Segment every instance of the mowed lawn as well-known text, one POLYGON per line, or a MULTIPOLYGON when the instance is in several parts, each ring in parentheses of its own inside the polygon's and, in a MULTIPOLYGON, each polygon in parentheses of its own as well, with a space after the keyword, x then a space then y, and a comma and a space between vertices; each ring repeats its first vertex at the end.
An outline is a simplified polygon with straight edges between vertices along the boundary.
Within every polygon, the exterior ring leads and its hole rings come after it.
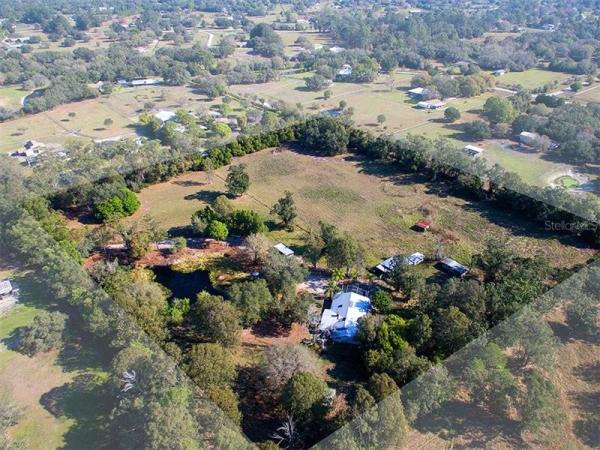
MULTIPOLYGON (((287 190, 293 192, 299 214, 299 225, 303 228, 318 227, 319 221, 331 222, 359 239, 364 247, 366 264, 374 264, 381 258, 397 253, 422 252, 430 255, 438 241, 444 242, 445 254, 470 264, 472 255, 478 252, 488 237, 508 237, 511 245, 524 255, 532 255, 539 252, 548 256, 553 264, 570 266, 586 261, 595 252, 568 245, 542 232, 533 232, 529 223, 496 210, 481 202, 471 202, 447 194, 441 185, 428 185, 427 180, 415 175, 402 175, 391 171, 390 167, 350 157, 320 158, 289 151, 278 153, 266 150, 239 159, 236 163, 242 162, 247 165, 252 182, 249 193, 233 201, 236 205, 252 208, 267 218, 272 204, 287 190), (411 227, 423 217, 433 221, 433 232, 424 234, 412 231, 411 227), (440 188, 443 195, 432 193, 440 188)), ((189 225, 191 214, 224 192, 225 169, 216 172, 214 182, 206 185, 206 174, 202 172, 189 173, 167 182, 144 189, 139 196, 143 206, 139 214, 149 213, 167 228, 189 225)), ((279 231, 274 238, 293 244, 298 242, 299 232, 289 234, 279 231)))
POLYGON ((24 90, 19 87, 2 87, 0 90, 0 107, 4 107, 15 110, 19 110, 21 107, 21 99, 28 95, 29 91, 24 90))
POLYGON ((509 72, 497 79, 497 83, 500 85, 520 85, 526 89, 533 89, 542 87, 547 84, 555 81, 561 83, 570 78, 571 75, 564 73, 548 71, 548 70, 534 68, 521 72, 509 72))

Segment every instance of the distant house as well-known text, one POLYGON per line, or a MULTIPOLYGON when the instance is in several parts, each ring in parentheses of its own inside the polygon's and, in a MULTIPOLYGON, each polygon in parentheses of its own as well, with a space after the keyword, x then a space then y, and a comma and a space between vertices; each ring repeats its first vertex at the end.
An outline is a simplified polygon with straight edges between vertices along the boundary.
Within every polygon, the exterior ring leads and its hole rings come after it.
POLYGON ((445 106, 445 102, 435 99, 433 100, 425 101, 421 101, 417 103, 417 108, 422 109, 431 110, 435 110, 443 108, 445 106))
POLYGON ((445 272, 451 275, 459 277, 463 277, 468 273, 469 269, 456 261, 450 258, 444 258, 440 263, 440 268, 445 272))
POLYGON ((328 332, 331 339, 336 342, 351 343, 356 343, 356 336, 358 329, 358 323, 359 319, 369 313, 371 306, 371 302, 369 298, 354 292, 340 292, 332 298, 332 303, 330 309, 324 309, 319 326, 319 330, 323 332, 328 332))
POLYGON ((550 24, 546 24, 542 25, 542 29, 546 31, 555 31, 556 29, 556 25, 549 23, 550 24))
POLYGON ((419 231, 425 232, 429 230, 431 227, 431 222, 430 222, 426 220, 421 220, 414 225, 414 228, 418 230, 419 231))
POLYGON ((493 75, 497 77, 498 77, 502 76, 506 74, 506 70, 502 69, 500 69, 492 72, 493 75))
POLYGON ((138 79, 134 79, 130 81, 122 79, 117 81, 118 84, 124 87, 133 87, 152 86, 161 84, 163 82, 159 79, 147 78, 140 78, 138 79))
POLYGON ((536 145, 540 138, 540 135, 536 133, 524 131, 519 134, 519 141, 523 144, 527 145, 532 146, 536 145))
POLYGON ((286 246, 282 243, 278 243, 273 247, 277 250, 283 255, 287 257, 292 256, 294 255, 294 251, 286 246))
POLYGON ((430 91, 427 89, 422 87, 419 87, 408 90, 407 93, 410 97, 417 99, 421 99, 428 95, 430 91))
MULTIPOLYGON (((397 257, 391 257, 378 264, 375 268, 378 272, 382 274, 386 274, 390 272, 394 269, 397 259, 397 257)), ((416 252, 404 258, 405 264, 415 266, 420 264, 425 260, 425 256, 422 253, 416 252)))
POLYGON ((337 75, 341 77, 346 77, 352 75, 352 67, 348 64, 344 64, 340 70, 338 71, 337 75))
POLYGON ((342 52, 345 51, 345 48, 337 46, 332 46, 334 47, 330 47, 329 49, 332 53, 337 54, 342 52))
POLYGON ((163 122, 167 122, 175 119, 176 117, 176 113, 172 111, 164 110, 160 110, 155 113, 154 112, 154 117, 162 121, 163 122))
POLYGON ((484 151, 485 150, 481 148, 473 145, 468 145, 464 147, 464 151, 465 151, 467 155, 473 158, 479 157, 484 151))
POLYGON ((5 281, 0 281, 0 298, 2 298, 10 296, 13 294, 14 289, 10 281, 8 280, 3 280, 5 281))

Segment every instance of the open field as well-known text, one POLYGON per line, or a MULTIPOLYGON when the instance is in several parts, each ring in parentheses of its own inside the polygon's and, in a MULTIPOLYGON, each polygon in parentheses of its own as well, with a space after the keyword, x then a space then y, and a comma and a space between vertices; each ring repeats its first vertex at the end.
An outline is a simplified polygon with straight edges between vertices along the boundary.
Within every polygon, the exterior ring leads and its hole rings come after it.
POLYGON ((595 84, 590 87, 586 87, 582 90, 576 93, 573 97, 581 101, 588 102, 600 102, 600 84, 595 84))
MULTIPOLYGON (((419 176, 397 174, 389 168, 352 157, 318 158, 290 151, 275 154, 267 150, 239 159, 247 165, 252 182, 249 193, 233 201, 236 205, 250 207, 267 217, 271 205, 288 189, 293 193, 299 212, 299 225, 304 228, 318 225, 319 220, 333 223, 362 241, 365 251, 366 263, 373 264, 381 258, 399 252, 405 253, 417 251, 431 254, 437 240, 445 241, 446 254, 469 264, 471 256, 480 250, 486 238, 490 236, 507 236, 514 247, 524 254, 531 255, 540 252, 549 256, 553 263, 567 266, 586 261, 595 251, 568 245, 544 233, 532 232, 528 224, 479 202, 470 202, 451 196, 440 196, 434 193, 432 186, 419 176), (420 235, 410 229, 417 221, 426 216, 434 222, 434 232, 420 235)), ((193 212, 210 202, 224 191, 226 168, 217 171, 213 184, 206 185, 206 174, 201 172, 185 174, 168 182, 145 188, 140 195, 142 207, 138 214, 150 213, 166 228, 188 225, 193 212)), ((301 233, 296 231, 287 237, 287 232, 278 231, 277 239, 292 245, 296 244, 301 233)), ((436 184, 435 189, 446 189, 436 184)))
POLYGON ((569 74, 549 71, 535 68, 521 72, 509 72, 498 78, 497 83, 500 85, 520 85, 526 89, 533 89, 542 87, 549 83, 558 82, 559 84, 572 77, 569 74))
POLYGON ((21 100, 30 93, 24 90, 19 87, 2 87, 0 90, 0 107, 4 107, 12 109, 17 110, 21 108, 21 100))
POLYGON ((24 411, 17 425, 8 429, 12 439, 25 441, 28 448, 36 449, 81 448, 90 448, 99 436, 95 427, 102 402, 94 388, 95 384, 82 380, 96 377, 100 381, 104 376, 95 353, 86 348, 70 332, 63 348, 29 357, 13 349, 15 331, 19 328, 30 324, 35 316, 52 305, 47 305, 49 294, 40 292, 40 287, 32 281, 29 274, 17 273, 2 266, 2 276, 13 276, 21 290, 19 305, 0 317, 0 398, 6 395, 24 411))

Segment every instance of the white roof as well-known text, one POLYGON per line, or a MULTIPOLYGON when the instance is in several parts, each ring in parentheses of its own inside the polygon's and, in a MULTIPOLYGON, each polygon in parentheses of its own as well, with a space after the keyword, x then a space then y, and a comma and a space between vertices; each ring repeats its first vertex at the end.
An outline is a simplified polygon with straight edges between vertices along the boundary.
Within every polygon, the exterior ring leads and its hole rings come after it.
POLYGON ((524 131, 520 133, 520 136, 522 137, 536 139, 540 136, 537 133, 524 131))
POLYGON ((333 298, 331 307, 323 311, 319 328, 322 331, 330 330, 333 340, 352 341, 358 329, 358 320, 369 312, 371 307, 371 302, 369 298, 353 292, 343 292, 338 294, 333 298))
POLYGON ((285 256, 290 256, 294 254, 294 251, 289 248, 282 243, 279 243, 274 246, 275 250, 276 249, 282 254, 285 256))
POLYGON ((13 291, 13 288, 10 281, 8 280, 3 280, 5 281, 0 281, 0 295, 4 295, 9 294, 13 291))
POLYGON ((468 145, 464 147, 464 149, 467 153, 472 154, 478 155, 484 152, 484 149, 481 148, 473 145, 468 145))
POLYGON ((335 54, 338 53, 339 53, 345 50, 343 47, 335 46, 329 48, 330 51, 335 54))
POLYGON ((425 88, 421 87, 416 87, 418 88, 414 88, 408 91, 408 93, 417 95, 421 95, 425 93, 427 91, 425 88))
MULTIPOLYGON (((425 257, 422 253, 416 252, 404 258, 405 263, 409 265, 418 265, 424 261, 425 257)), ((375 267, 382 272, 386 273, 391 271, 394 267, 394 262, 397 257, 390 257, 379 264, 375 267)))
POLYGON ((177 116, 174 112, 166 110, 160 110, 154 114, 154 117, 164 122, 166 122, 172 120, 177 116))

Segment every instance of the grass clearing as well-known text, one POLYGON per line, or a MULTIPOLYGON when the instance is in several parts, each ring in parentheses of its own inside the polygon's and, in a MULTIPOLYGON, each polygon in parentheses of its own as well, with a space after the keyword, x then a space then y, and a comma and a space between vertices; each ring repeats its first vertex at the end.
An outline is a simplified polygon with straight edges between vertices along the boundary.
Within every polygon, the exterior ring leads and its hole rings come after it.
MULTIPOLYGON (((351 157, 319 158, 290 151, 274 154, 267 150, 240 158, 236 163, 245 162, 252 182, 248 194, 232 201, 239 207, 248 207, 267 217, 271 206, 287 190, 292 191, 299 213, 299 225, 304 228, 317 227, 320 220, 330 222, 359 239, 364 247, 366 264, 374 264, 384 257, 398 252, 409 253, 420 251, 426 254, 432 253, 437 241, 443 241, 448 255, 469 264, 471 256, 480 250, 488 236, 508 237, 512 246, 523 254, 530 255, 539 252, 548 256, 554 264, 570 266, 578 262, 584 262, 594 254, 593 250, 574 247, 569 240, 562 241, 542 232, 532 231, 528 223, 496 210, 481 202, 471 202, 445 193, 441 196, 432 192, 433 186, 420 176, 398 174, 389 167, 351 157), (433 221, 433 232, 425 234, 417 233, 410 229, 416 221, 425 217, 433 221), (274 165, 285 167, 279 172, 272 173, 267 177, 261 176, 274 165)), ((170 181, 146 188, 139 195, 143 207, 138 214, 151 213, 165 228, 187 226, 193 213, 225 192, 224 180, 227 168, 217 170, 213 184, 206 184, 206 174, 201 172, 185 174, 170 181)), ((272 240, 281 241, 292 246, 301 245, 302 232, 297 230, 293 234, 279 229, 271 233, 272 240)))
POLYGON ((565 188, 569 189, 576 188, 580 186, 580 182, 574 178, 570 176, 566 175, 568 176, 563 176, 559 177, 556 181, 556 184, 558 184, 565 188))
POLYGON ((542 69, 535 68, 520 72, 509 72, 504 75, 499 77, 497 81, 499 85, 507 85, 511 86, 516 85, 520 85, 526 89, 531 89, 540 88, 547 84, 556 82, 560 84, 569 79, 571 75, 564 73, 550 71, 542 69))
POLYGON ((2 87, 0 90, 0 107, 5 107, 10 109, 19 110, 21 107, 21 100, 30 93, 28 91, 24 90, 20 87, 2 87))

